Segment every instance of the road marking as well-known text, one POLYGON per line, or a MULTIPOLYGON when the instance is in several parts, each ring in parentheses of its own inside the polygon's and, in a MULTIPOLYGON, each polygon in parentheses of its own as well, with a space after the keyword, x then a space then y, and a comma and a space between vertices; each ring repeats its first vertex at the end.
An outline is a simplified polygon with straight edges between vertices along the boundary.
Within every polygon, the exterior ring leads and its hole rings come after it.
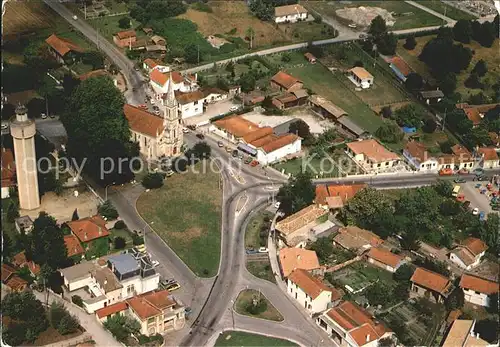
POLYGON ((237 182, 241 184, 245 184, 246 182, 244 178, 240 175, 235 173, 233 169, 230 167, 228 167, 228 169, 230 176, 234 178, 237 182))
POLYGON ((246 192, 244 192, 244 195, 240 196, 239 197, 237 203, 236 202, 235 215, 237 216, 244 211, 247 204, 249 200, 248 196, 246 192), (238 206, 240 205, 243 198, 246 199, 241 207, 238 206))

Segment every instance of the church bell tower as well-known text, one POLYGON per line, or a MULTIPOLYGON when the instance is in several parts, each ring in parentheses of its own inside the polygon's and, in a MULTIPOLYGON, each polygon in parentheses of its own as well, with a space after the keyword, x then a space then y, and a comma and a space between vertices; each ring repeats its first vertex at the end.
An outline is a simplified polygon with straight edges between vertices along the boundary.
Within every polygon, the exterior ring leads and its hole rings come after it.
POLYGON ((168 88, 164 104, 165 105, 163 123, 165 127, 164 137, 167 148, 165 154, 168 156, 177 156, 181 154, 181 148, 183 143, 182 120, 178 109, 179 107, 173 88, 173 80, 171 75, 170 75, 168 88))

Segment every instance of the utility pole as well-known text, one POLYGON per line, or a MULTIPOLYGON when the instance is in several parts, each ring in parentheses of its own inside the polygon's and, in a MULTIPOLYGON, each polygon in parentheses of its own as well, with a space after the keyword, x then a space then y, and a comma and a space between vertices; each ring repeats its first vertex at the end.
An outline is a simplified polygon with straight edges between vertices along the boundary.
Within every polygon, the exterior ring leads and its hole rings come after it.
POLYGON ((447 108, 445 108, 445 110, 442 123, 442 127, 441 131, 444 131, 445 124, 447 111, 447 108))
POLYGON ((86 1, 84 1, 84 2, 84 15, 85 21, 87 18, 86 3, 86 1))
POLYGON ((199 65, 200 62, 200 56, 199 43, 197 46, 197 59, 199 65))

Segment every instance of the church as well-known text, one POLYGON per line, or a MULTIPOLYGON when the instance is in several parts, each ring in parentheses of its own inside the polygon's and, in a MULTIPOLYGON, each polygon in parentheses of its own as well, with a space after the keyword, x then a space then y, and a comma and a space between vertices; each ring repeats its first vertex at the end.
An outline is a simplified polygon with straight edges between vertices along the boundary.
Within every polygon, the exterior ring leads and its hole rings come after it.
POLYGON ((163 157, 174 157, 180 155, 183 143, 182 118, 179 111, 179 107, 171 84, 170 82, 164 101, 163 117, 156 116, 143 109, 127 104, 124 105, 124 113, 129 125, 131 132, 131 140, 139 144, 140 153, 149 160, 156 160, 163 157))

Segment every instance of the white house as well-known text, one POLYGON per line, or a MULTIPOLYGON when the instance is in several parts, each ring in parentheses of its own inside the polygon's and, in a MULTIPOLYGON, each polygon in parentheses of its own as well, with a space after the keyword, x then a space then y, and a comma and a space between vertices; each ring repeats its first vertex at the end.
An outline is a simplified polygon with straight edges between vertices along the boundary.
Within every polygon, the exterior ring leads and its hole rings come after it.
POLYGON ((464 293, 464 297, 465 301, 469 302, 476 305, 485 306, 485 307, 489 306, 491 301, 490 298, 493 294, 498 294, 499 290, 499 285, 498 283, 487 280, 467 274, 463 274, 461 278, 460 285, 464 293))
POLYGON ((301 152, 301 138, 294 134, 285 134, 280 136, 276 136, 268 142, 256 148, 257 150, 257 159, 262 165, 266 165, 277 161, 289 155, 295 154, 301 152))
POLYGON ((178 72, 173 71, 166 73, 161 72, 160 69, 155 68, 151 70, 149 75, 150 81, 150 85, 154 92, 158 101, 167 93, 168 89, 170 83, 172 83, 172 87, 174 91, 188 92, 193 91, 198 89, 198 85, 196 83, 196 75, 193 76, 189 75, 184 77, 178 72))
POLYGON ((466 270, 470 270, 480 264, 481 259, 488 247, 486 245, 482 240, 475 238, 470 237, 465 240, 451 252, 450 251, 449 257, 452 262, 458 266, 466 270))
POLYGON ((176 98, 179 105, 179 111, 183 119, 189 118, 195 116, 202 115, 204 108, 204 95, 202 91, 198 90, 196 91, 192 91, 184 93, 180 92, 176 92, 176 98))
POLYGON ((275 7, 275 23, 294 23, 298 21, 305 20, 308 18, 308 11, 304 7, 299 4, 294 4, 288 5, 283 6, 275 7))
POLYGON ((358 87, 364 88, 364 89, 368 88, 373 85, 374 81, 374 77, 367 70, 362 67, 354 67, 348 71, 348 78, 358 87))
POLYGON ((404 263, 404 258, 391 252, 388 250, 381 248, 370 248, 369 252, 366 255, 368 262, 383 269, 393 273, 404 263))
POLYGON ((437 158, 430 156, 424 144, 417 141, 409 141, 406 145, 403 151, 403 155, 410 165, 417 171, 437 171, 439 166, 439 162, 437 158))
POLYGON ((330 307, 331 307, 333 302, 337 302, 341 298, 341 294, 336 289, 327 287, 322 281, 314 277, 308 272, 302 269, 296 269, 287 277, 287 290, 288 294, 298 301, 300 305, 304 307, 310 315, 324 311, 330 307))
POLYGON ((498 343, 494 344, 488 342, 480 337, 480 334, 474 331, 476 320, 466 320, 458 319, 453 321, 452 325, 448 332, 447 336, 441 344, 441 347, 477 347, 481 346, 492 347, 498 345, 498 343))
POLYGON ((334 342, 336 346, 349 347, 357 347, 361 346, 372 347, 377 347, 379 340, 392 336, 394 333, 385 327, 381 322, 377 321, 366 311, 352 302, 346 301, 336 307, 332 308, 316 318, 316 324, 326 331, 330 337, 334 342))
POLYGON ((480 164, 483 169, 492 169, 499 168, 500 166, 500 161, 499 156, 495 148, 493 147, 482 147, 477 150, 477 153, 481 158, 480 164))
POLYGON ((390 171, 392 167, 397 166, 400 162, 400 157, 396 154, 388 150, 374 139, 369 139, 365 140, 351 142, 347 144, 346 152, 366 173, 378 173, 390 171))
POLYGON ((158 70, 162 73, 165 73, 170 72, 170 67, 168 66, 163 65, 160 63, 150 58, 148 58, 144 60, 143 64, 143 68, 148 74, 152 72, 153 68, 158 70))

